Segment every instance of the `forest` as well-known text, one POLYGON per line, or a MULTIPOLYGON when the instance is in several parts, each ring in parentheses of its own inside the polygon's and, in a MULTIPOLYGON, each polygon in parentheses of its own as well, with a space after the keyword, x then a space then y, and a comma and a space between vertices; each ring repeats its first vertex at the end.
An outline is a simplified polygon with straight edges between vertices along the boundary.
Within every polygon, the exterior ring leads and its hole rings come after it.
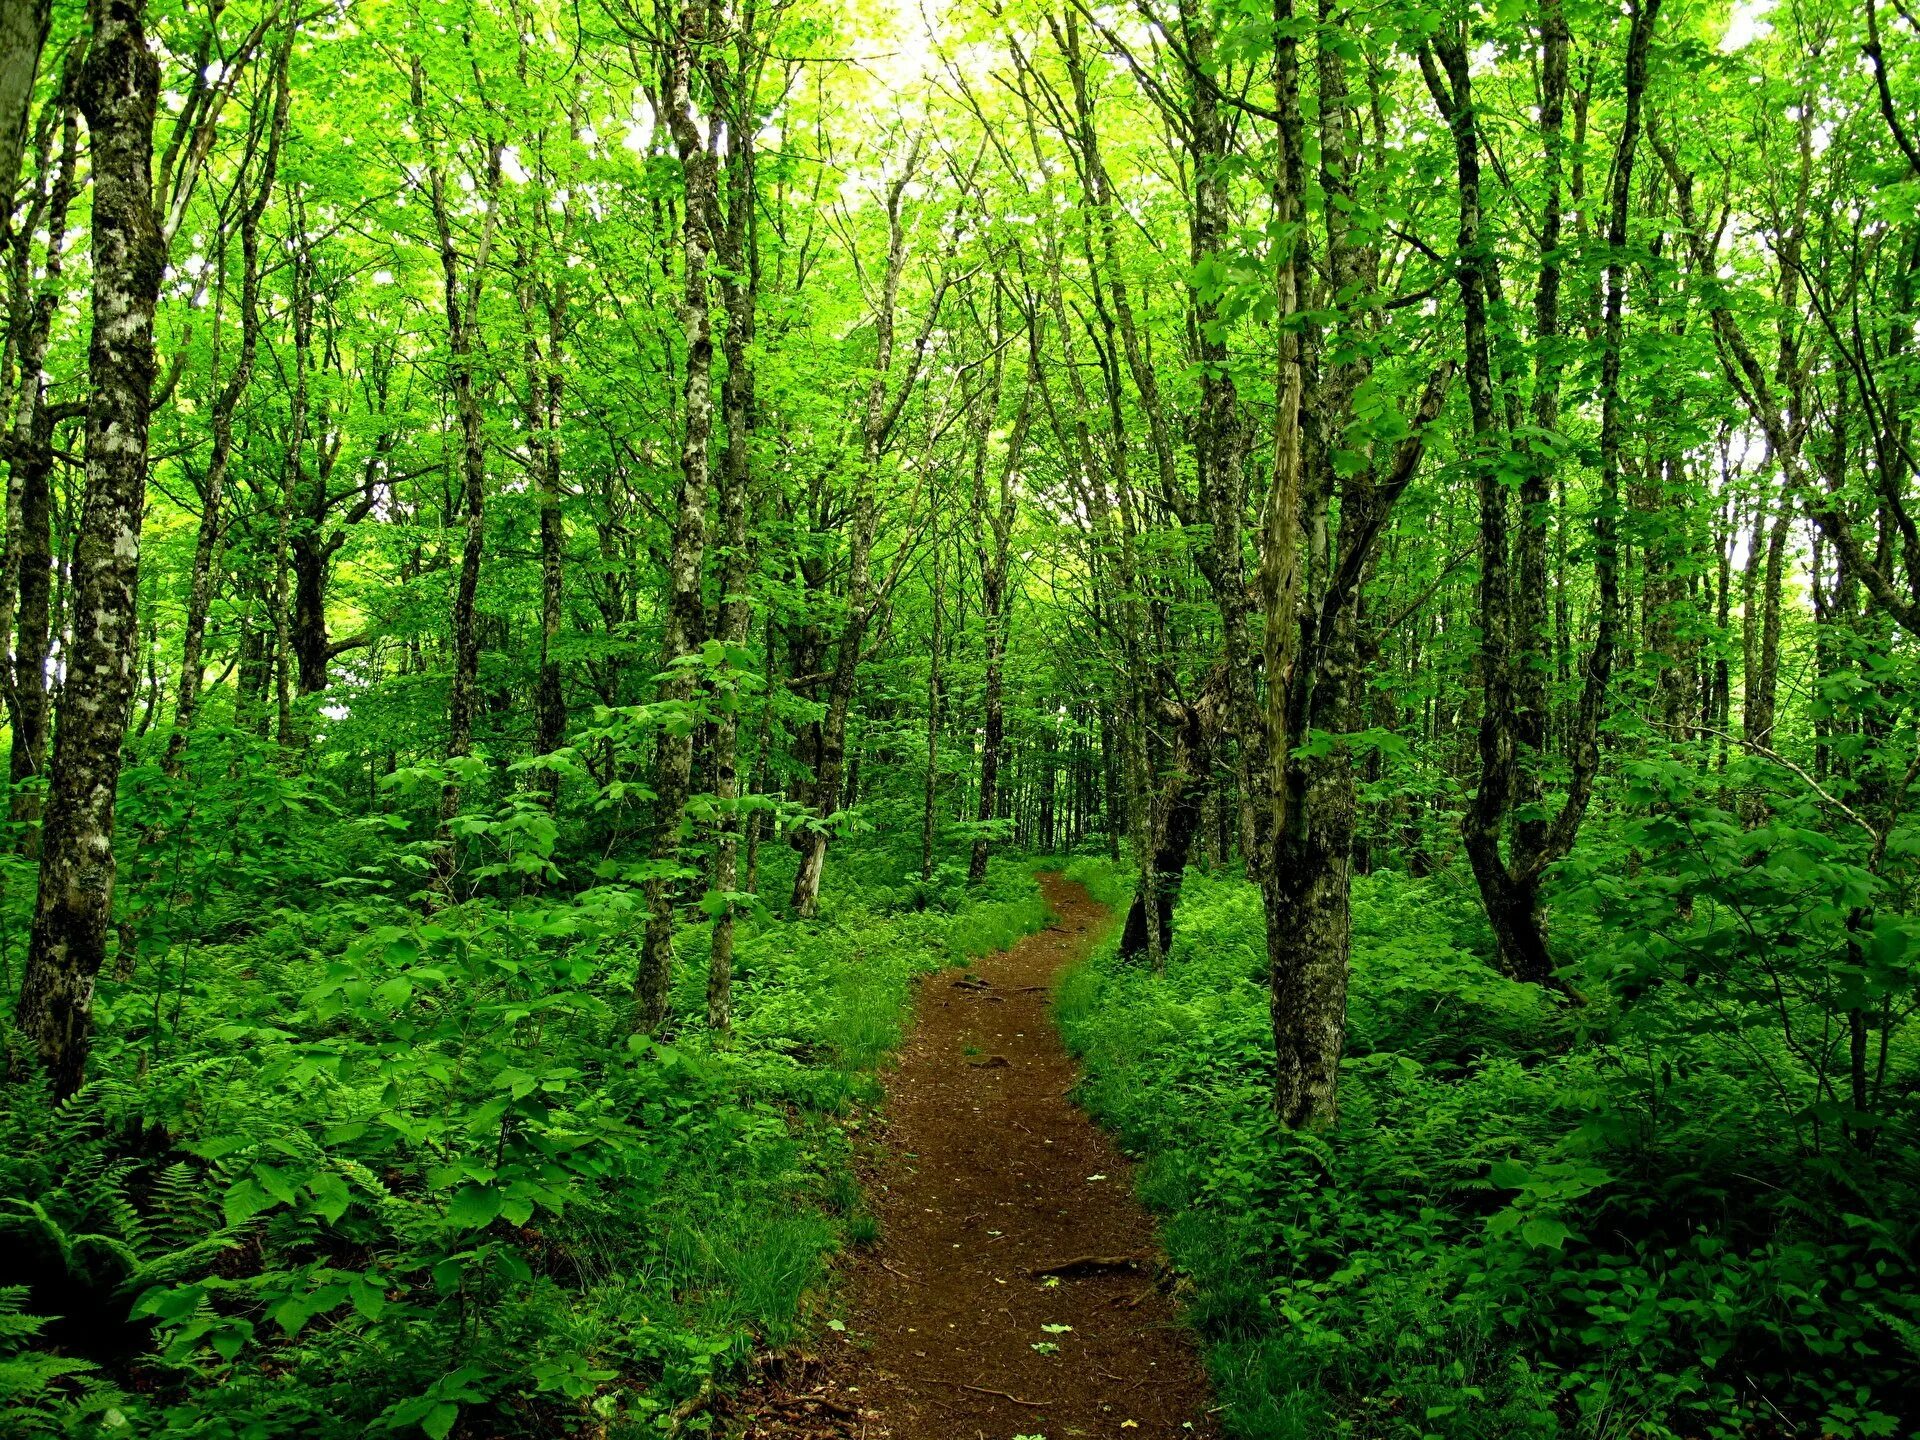
POLYGON ((0 1436, 659 1437, 1763 1440, 1920 1436, 1920 12, 1901 0, 0 0, 0 686, 10 761, 0 847, 0 1436))

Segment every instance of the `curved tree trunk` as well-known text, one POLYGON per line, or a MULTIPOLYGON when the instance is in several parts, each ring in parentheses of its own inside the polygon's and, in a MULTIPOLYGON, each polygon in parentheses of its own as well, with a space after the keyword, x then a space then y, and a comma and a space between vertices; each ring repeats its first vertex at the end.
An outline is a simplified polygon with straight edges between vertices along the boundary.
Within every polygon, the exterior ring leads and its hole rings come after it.
POLYGON ((911 361, 890 397, 889 386, 895 363, 895 326, 900 287, 907 256, 908 233, 903 212, 904 198, 920 160, 916 145, 901 172, 887 187, 888 251, 874 319, 875 339, 874 367, 860 424, 861 444, 849 500, 853 520, 849 544, 846 613, 836 644, 825 710, 812 745, 814 823, 794 836, 799 861, 789 903, 795 916, 810 917, 816 913, 833 818, 841 807, 847 725, 863 648, 879 605, 873 593, 871 561, 879 520, 876 473, 918 377, 950 280, 940 281, 912 351, 911 361))

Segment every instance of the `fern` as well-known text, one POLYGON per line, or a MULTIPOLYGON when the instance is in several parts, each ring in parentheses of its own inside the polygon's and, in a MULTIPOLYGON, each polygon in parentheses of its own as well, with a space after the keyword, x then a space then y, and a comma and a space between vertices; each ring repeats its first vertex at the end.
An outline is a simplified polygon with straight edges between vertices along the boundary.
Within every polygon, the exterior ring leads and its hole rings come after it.
POLYGON ((24 1312, 27 1288, 0 1287, 0 1417, 4 1417, 7 1435, 51 1433, 65 1429, 67 1418, 109 1407, 117 1397, 116 1393, 85 1378, 98 1368, 85 1361, 59 1356, 30 1348, 48 1320, 24 1312))
POLYGON ((149 1199, 148 1233, 153 1244, 165 1250, 177 1250, 202 1240, 221 1227, 219 1211, 203 1175, 186 1162, 175 1162, 155 1176, 149 1199))

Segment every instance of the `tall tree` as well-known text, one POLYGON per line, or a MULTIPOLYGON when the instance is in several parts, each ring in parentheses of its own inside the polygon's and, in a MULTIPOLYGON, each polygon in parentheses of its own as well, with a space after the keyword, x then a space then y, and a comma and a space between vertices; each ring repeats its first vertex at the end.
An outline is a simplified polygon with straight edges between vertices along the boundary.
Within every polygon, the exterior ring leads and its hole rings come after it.
POLYGON ((15 1021, 58 1095, 70 1095, 84 1079, 91 1034, 94 984, 106 954, 116 869, 113 828, 122 746, 133 688, 138 630, 137 604, 151 399, 157 371, 153 327, 165 255, 153 181, 153 140, 159 76, 139 0, 91 0, 88 55, 78 74, 76 96, 91 135, 93 311, 88 363, 91 385, 86 434, 86 493, 74 551, 73 639, 58 710, 36 909, 15 1021))
POLYGON ((711 479, 710 448, 713 426, 712 381, 713 348, 710 268, 715 242, 725 223, 719 212, 717 139, 724 133, 721 123, 699 124, 694 109, 693 85, 708 47, 721 43, 714 10, 702 0, 684 0, 668 14, 660 37, 660 108, 680 161, 683 190, 679 315, 684 349, 678 495, 672 519, 658 696, 664 712, 653 761, 654 820, 651 856, 655 869, 644 882, 648 915, 634 987, 634 1029, 650 1034, 664 1021, 668 1007, 674 923, 674 875, 692 777, 695 722, 685 711, 696 690, 695 658, 704 622, 702 570, 711 479))
MULTIPOLYGON (((451 612, 453 664, 448 693, 446 754, 450 760, 465 759, 472 751, 479 655, 476 603, 485 547, 486 429, 481 391, 479 341, 480 305, 497 228, 504 142, 490 131, 482 138, 479 174, 470 178, 481 196, 481 214, 464 274, 456 237, 447 155, 439 121, 429 108, 426 69, 418 54, 410 64, 410 92, 414 121, 425 144, 427 195, 438 253, 448 361, 447 374, 460 436, 459 509, 462 516, 460 559, 451 612)), ((436 884, 443 893, 452 894, 460 860, 450 824, 460 809, 462 786, 451 773, 443 788, 436 884)), ((286 641, 282 640, 281 666, 284 675, 286 641)), ((285 628, 284 600, 277 611, 285 628)))

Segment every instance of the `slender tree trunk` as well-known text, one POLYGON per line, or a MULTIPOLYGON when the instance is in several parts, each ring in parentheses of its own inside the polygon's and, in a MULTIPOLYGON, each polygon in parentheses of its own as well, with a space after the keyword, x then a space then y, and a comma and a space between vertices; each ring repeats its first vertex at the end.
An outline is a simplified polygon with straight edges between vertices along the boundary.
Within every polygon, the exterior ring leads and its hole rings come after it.
MULTIPOLYGON (((719 227, 717 221, 717 161, 694 116, 690 80, 700 47, 709 41, 701 0, 683 0, 664 57, 664 113, 682 165, 685 196, 681 241, 683 270, 679 314, 685 344, 680 484, 668 562, 668 593, 661 658, 660 701, 684 705, 694 694, 694 672, 683 661, 695 651, 704 619, 701 580, 710 474, 712 335, 709 258, 719 227)), ((653 764, 654 815, 651 857, 657 870, 643 884, 648 916, 634 986, 633 1030, 653 1034, 665 1020, 669 1006, 674 918, 672 869, 678 862, 682 824, 691 781, 694 739, 692 725, 663 729, 657 738, 653 764)))
MULTIPOLYGON (((43 797, 39 787, 22 783, 44 775, 49 740, 47 670, 51 641, 51 601, 53 585, 52 498, 54 414, 49 406, 42 377, 64 266, 64 242, 68 211, 75 195, 78 142, 77 112, 69 104, 64 111, 59 165, 49 195, 45 221, 48 235, 43 281, 18 344, 22 391, 12 438, 8 501, 17 503, 4 577, 0 577, 0 608, 9 608, 18 591, 11 712, 12 728, 9 774, 12 783, 11 818, 20 827, 22 854, 38 856, 43 797)), ((9 616, 0 626, 0 637, 15 629, 9 616)))
MULTIPOLYGON (((1134 906, 1140 914, 1139 942, 1155 969, 1162 964, 1168 932, 1160 923, 1153 804, 1152 717, 1156 699, 1154 670, 1144 650, 1151 631, 1142 599, 1143 568, 1137 551, 1134 488, 1129 469, 1129 430, 1123 407, 1120 353, 1145 411, 1162 494, 1172 496, 1177 482, 1166 410, 1143 345, 1120 257, 1111 183, 1102 156, 1093 98, 1075 16, 1070 12, 1055 31, 1073 91, 1075 127, 1099 242, 1097 252, 1091 234, 1083 235, 1084 254, 1089 273, 1104 281, 1093 290, 1105 343, 1100 345, 1113 497, 1097 468, 1089 430, 1079 425, 1076 431, 1099 558, 1110 557, 1118 579, 1122 670, 1115 704, 1100 707, 1106 825, 1111 859, 1119 860, 1122 831, 1128 832, 1141 873, 1134 906)), ((1071 344, 1062 280, 1056 263, 1050 290, 1062 347, 1071 344)), ((1083 415, 1091 409, 1079 395, 1079 369, 1071 363, 1064 366, 1083 415)))
POLYGON ((1783 495, 1767 530, 1760 599, 1760 634, 1756 668, 1748 678, 1743 714, 1746 739, 1771 748, 1776 714, 1782 628, 1782 599, 1786 561, 1786 549, 1794 513, 1790 498, 1783 495))
POLYGON ((722 410, 727 442, 719 495, 720 529, 724 549, 721 566, 717 635, 728 651, 725 674, 736 688, 721 698, 712 747, 715 792, 720 813, 713 879, 720 901, 712 923, 706 1016, 711 1030, 726 1031, 731 1021, 739 843, 742 830, 738 768, 739 691, 736 656, 743 655, 751 626, 753 559, 748 532, 752 485, 751 443, 755 396, 752 351, 758 294, 758 260, 755 242, 756 184, 753 96, 757 71, 754 6, 748 4, 738 16, 735 45, 739 68, 731 73, 717 47, 706 66, 711 90, 723 103, 729 138, 726 222, 716 235, 722 304, 727 323, 722 347, 727 367, 722 389, 722 410))
POLYGON ((923 798, 921 878, 927 882, 933 874, 939 774, 939 747, 942 698, 942 660, 945 601, 940 547, 936 540, 932 556, 931 603, 931 627, 927 698, 926 761, 923 798))
MULTIPOLYGON (((748 787, 748 795, 757 797, 765 794, 771 747, 772 696, 778 685, 775 645, 776 627, 770 614, 765 621, 762 651, 766 670, 764 692, 758 710, 752 775, 748 787)), ((758 895, 760 849, 765 829, 765 811, 757 807, 748 814, 746 821, 746 861, 743 889, 748 894, 758 895)))
POLYGON ((846 730, 863 647, 878 604, 872 592, 871 558, 878 525, 877 471, 918 375, 946 287, 943 280, 915 345, 910 366, 889 400, 889 378, 894 367, 895 327, 899 290, 906 263, 908 236, 903 209, 905 193, 919 162, 917 146, 900 174, 887 188, 888 252, 874 319, 875 338, 874 365, 860 428, 861 446, 849 498, 851 513, 845 619, 838 638, 813 767, 814 823, 797 836, 799 859, 790 900, 792 912, 802 918, 816 915, 832 819, 839 809, 844 773, 846 730))
MULTIPOLYGON (((1001 816, 999 771, 1005 739, 1004 675, 1010 608, 1008 581, 1012 527, 1015 515, 1014 475, 1020 463, 1031 414, 1034 374, 1040 363, 1036 334, 1031 331, 1028 376, 1000 470, 997 500, 990 506, 987 490, 988 449, 997 417, 999 390, 997 376, 981 406, 974 447, 972 517, 981 581, 981 603, 984 644, 982 742, 977 819, 983 827, 1001 816)), ((969 863, 969 884, 979 884, 985 879, 990 843, 985 833, 976 834, 969 863)))
MULTIPOLYGON (((479 307, 497 223, 503 142, 489 139, 479 198, 483 208, 477 243, 463 281, 454 235, 447 174, 428 110, 423 66, 416 57, 411 71, 411 97, 416 124, 427 141, 427 188, 442 272, 442 291, 449 359, 448 378, 461 437, 461 506, 464 516, 460 566, 450 615, 454 665, 449 683, 447 756, 456 761, 471 753, 479 652, 474 614, 484 552, 486 455, 484 415, 477 383, 479 307)), ((435 888, 444 898, 453 896, 459 855, 450 824, 461 808, 462 786, 451 775, 442 789, 435 888)))
MULTIPOLYGON (((301 696, 316 694, 326 688, 331 651, 326 622, 326 588, 331 548, 321 538, 319 527, 325 515, 316 517, 310 509, 306 527, 291 538, 290 557, 294 580, 290 643, 296 663, 294 669, 297 693, 301 696)), ((309 501, 323 497, 317 483, 308 495, 309 501)))
POLYGON ((1123 959, 1143 955, 1155 969, 1163 967, 1174 936, 1173 919, 1186 866, 1203 822, 1204 800, 1217 744, 1222 683, 1217 669, 1208 681, 1207 692, 1191 705, 1162 702, 1162 715, 1169 737, 1167 764, 1153 808, 1156 819, 1153 838, 1142 869, 1148 872, 1128 909, 1119 949, 1123 959))
MULTIPOLYGON (((1571 850, 1590 797, 1600 758, 1600 726, 1609 690, 1620 622, 1618 530, 1624 425, 1621 376, 1627 267, 1625 244, 1649 47, 1661 0, 1643 0, 1632 9, 1626 68, 1625 111, 1612 174, 1602 368, 1602 491, 1593 557, 1599 621, 1567 747, 1570 776, 1559 809, 1547 818, 1536 767, 1527 763, 1545 714, 1530 677, 1542 659, 1539 642, 1544 620, 1544 550, 1529 534, 1510 555, 1509 521, 1500 454, 1503 444, 1487 308, 1498 284, 1493 253, 1481 240, 1479 125, 1468 55, 1455 39, 1422 48, 1419 58, 1427 86, 1454 136, 1459 193, 1458 281, 1464 319, 1467 386, 1480 488, 1480 599, 1482 692, 1478 786, 1461 829, 1503 967, 1519 979, 1554 984, 1540 891, 1547 866, 1571 850), (1512 822, 1511 854, 1502 854, 1502 838, 1512 822)), ((1551 74, 1563 100, 1565 83, 1564 22, 1555 6, 1543 11, 1543 33, 1557 53, 1542 75, 1551 74)), ((1543 264, 1542 292, 1536 299, 1536 324, 1557 334, 1557 267, 1543 264)), ((1536 422, 1558 370, 1536 372, 1536 422)), ((1555 101, 1549 151, 1557 160, 1560 105, 1555 101)), ((1531 486, 1529 506, 1546 498, 1531 486)), ((1550 215, 1558 232, 1557 197, 1550 215)))
POLYGON ((113 822, 123 739, 134 680, 141 529, 151 400, 156 371, 152 325, 165 257, 154 207, 152 144, 159 75, 139 4, 123 0, 90 0, 90 49, 79 76, 78 98, 89 127, 92 170, 92 328, 88 358, 92 392, 87 421, 86 494, 75 551, 73 639, 60 698, 37 902, 15 1023, 60 1097, 72 1094, 83 1081, 91 1036, 94 983, 105 956, 115 877, 113 822))
MULTIPOLYGON (((558 278, 547 301, 548 332, 544 376, 542 447, 540 456, 539 525, 542 594, 538 669, 534 699, 536 752, 545 756, 559 749, 565 736, 567 714, 561 666, 554 651, 564 620, 564 567, 565 533, 561 504, 563 493, 563 459, 560 426, 563 413, 564 380, 563 355, 567 294, 564 278, 558 278)), ((549 796, 557 800, 559 775, 550 773, 543 780, 549 796)))
POLYGON ((214 589, 214 575, 223 537, 222 509, 233 450, 233 421, 238 406, 250 385, 256 361, 260 326, 260 262, 259 225, 276 184, 277 160, 290 109, 288 67, 293 35, 291 26, 277 56, 273 78, 274 99, 254 194, 242 200, 239 224, 242 258, 239 353, 233 373, 217 393, 210 418, 212 448, 202 489, 202 510, 190 574, 173 732, 168 741, 165 764, 170 775, 178 772, 182 750, 197 718, 203 674, 205 632, 214 589))
POLYGON ((1051 746, 1050 728, 1043 729, 1036 757, 1040 768, 1037 803, 1036 838, 1038 848, 1045 854, 1054 854, 1056 845, 1056 758, 1051 746))

